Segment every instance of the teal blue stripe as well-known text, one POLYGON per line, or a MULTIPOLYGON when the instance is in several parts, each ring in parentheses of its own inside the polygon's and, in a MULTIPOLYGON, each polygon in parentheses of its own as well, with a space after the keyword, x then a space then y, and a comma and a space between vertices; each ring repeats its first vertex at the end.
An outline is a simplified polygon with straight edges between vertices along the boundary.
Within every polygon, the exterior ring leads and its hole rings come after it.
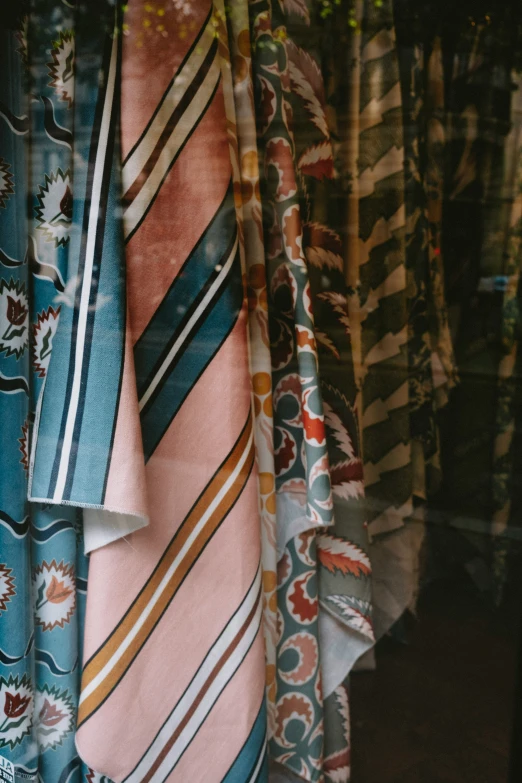
POLYGON ((100 266, 97 296, 91 335, 87 337, 90 354, 84 357, 85 369, 89 371, 86 379, 85 390, 80 399, 77 417, 79 433, 76 437, 70 462, 70 471, 64 497, 79 502, 93 503, 93 496, 103 499, 111 452, 123 367, 123 353, 125 329, 125 300, 124 251, 122 227, 119 216, 121 211, 120 200, 121 188, 118 162, 120 153, 116 142, 113 157, 114 163, 109 184, 101 258, 97 261, 100 266))
POLYGON ((264 698, 261 707, 246 742, 222 781, 222 783, 265 783, 268 779, 268 764, 266 756, 265 740, 267 728, 266 704, 264 698), (262 753, 265 757, 260 771, 254 780, 252 778, 262 753))
POLYGON ((225 281, 224 288, 216 293, 213 301, 205 310, 192 335, 188 336, 184 347, 178 352, 175 365, 168 369, 151 404, 142 411, 141 419, 145 460, 149 459, 192 388, 205 369, 219 350, 235 324, 243 302, 243 290, 239 252, 237 251, 232 267, 225 281))
POLYGON ((138 391, 140 399, 147 387, 147 382, 172 336, 181 325, 188 306, 205 284, 226 251, 230 237, 235 230, 236 224, 232 187, 230 186, 220 207, 210 224, 178 274, 152 318, 137 342, 134 349, 138 391))
POLYGON ((268 752, 269 751, 265 750, 263 763, 260 771, 255 781, 252 781, 252 783, 268 783, 269 779, 269 767, 268 752))
MULTIPOLYGON (((75 504, 103 504, 121 381, 125 316, 124 252, 120 199, 118 134, 116 128, 119 96, 116 91, 111 136, 116 140, 110 163, 110 173, 103 185, 108 200, 101 201, 91 291, 88 330, 85 348, 81 390, 64 498, 75 504)), ((108 70, 111 40, 104 48, 105 29, 101 24, 100 37, 93 52, 93 40, 78 58, 75 109, 75 159, 83 159, 83 165, 75 166, 73 222, 70 240, 68 283, 61 309, 59 328, 53 342, 53 353, 46 381, 36 445, 35 463, 31 491, 31 497, 45 499, 53 496, 63 443, 64 424, 68 410, 74 368, 80 285, 82 281, 86 217, 89 213, 95 152, 97 148, 101 106, 103 97, 100 93, 100 69, 108 70)))

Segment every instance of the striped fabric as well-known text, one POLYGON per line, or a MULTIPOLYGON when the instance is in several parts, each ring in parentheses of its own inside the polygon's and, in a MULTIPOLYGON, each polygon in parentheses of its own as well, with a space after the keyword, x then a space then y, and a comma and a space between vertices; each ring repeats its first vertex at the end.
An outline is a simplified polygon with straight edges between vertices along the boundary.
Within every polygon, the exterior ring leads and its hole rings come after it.
MULTIPOLYGON (((123 225, 126 245, 128 336, 135 350, 124 357, 122 388, 133 385, 141 425, 149 526, 91 553, 85 644, 85 661, 78 717, 77 743, 81 757, 94 769, 116 781, 154 781, 258 783, 267 779, 260 539, 247 342, 247 315, 240 258, 241 237, 236 216, 222 79, 222 52, 211 2, 202 2, 191 11, 189 35, 182 11, 173 7, 162 16, 162 32, 142 45, 148 6, 136 0, 128 5, 122 67, 123 225)), ((109 478, 125 468, 125 454, 114 455, 120 422, 126 421, 120 400, 109 478)))
POLYGON ((77 112, 74 145, 74 201, 72 215, 67 282, 60 297, 60 327, 53 342, 53 361, 45 380, 45 393, 37 410, 28 499, 53 504, 85 507, 84 521, 87 551, 146 524, 148 518, 140 430, 129 340, 124 339, 126 324, 124 246, 120 213, 121 181, 119 130, 121 67, 121 36, 112 34, 120 23, 110 5, 102 3, 105 12, 96 35, 87 21, 82 18, 77 52, 82 74, 76 89, 77 112), (100 520, 97 508, 115 512, 100 520))

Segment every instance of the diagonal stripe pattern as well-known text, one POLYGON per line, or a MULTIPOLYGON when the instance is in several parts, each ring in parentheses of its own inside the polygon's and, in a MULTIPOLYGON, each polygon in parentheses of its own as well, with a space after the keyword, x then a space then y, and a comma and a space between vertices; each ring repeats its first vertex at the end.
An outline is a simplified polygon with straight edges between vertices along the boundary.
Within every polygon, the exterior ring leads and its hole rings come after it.
MULTIPOLYGON (((118 782, 264 783, 267 777, 260 545, 246 327, 247 319, 241 266, 242 232, 238 230, 222 81, 223 51, 211 2, 200 2, 191 14, 191 37, 179 36, 184 14, 173 6, 163 16, 167 34, 143 49, 136 46, 147 8, 138 0, 128 3, 122 65, 123 231, 126 244, 128 331, 133 347, 133 362, 125 358, 123 377, 132 369, 141 426, 150 526, 91 553, 84 664, 77 734, 79 753, 90 767, 118 782)), ((118 473, 113 458, 111 477, 118 473)))

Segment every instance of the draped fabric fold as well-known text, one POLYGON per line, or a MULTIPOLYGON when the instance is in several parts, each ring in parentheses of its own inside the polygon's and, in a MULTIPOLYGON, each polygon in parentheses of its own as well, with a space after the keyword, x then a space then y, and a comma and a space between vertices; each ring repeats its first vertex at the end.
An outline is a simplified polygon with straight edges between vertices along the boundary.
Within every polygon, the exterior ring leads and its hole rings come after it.
POLYGON ((254 417, 254 433, 258 471, 258 496, 261 525, 261 541, 264 599, 263 603, 266 668, 266 688, 268 731, 271 735, 275 729, 276 679, 277 606, 277 542, 271 362, 268 317, 268 304, 257 147, 248 8, 244 0, 235 0, 226 10, 219 6, 220 19, 227 19, 228 31, 223 30, 219 41, 223 45, 229 40, 230 54, 225 50, 222 64, 237 216, 243 234, 244 272, 246 276, 248 301, 249 353, 252 382, 254 417), (232 79, 227 74, 230 65, 232 79))
POLYGON ((331 208, 338 191, 318 47, 310 44, 310 6, 288 13, 279 5, 264 1, 251 4, 251 12, 258 113, 258 123, 267 264, 270 285, 269 312, 271 326, 277 492, 279 638, 276 725, 270 746, 274 760, 305 780, 348 779, 350 772, 348 694, 344 681, 357 658, 373 644, 370 602, 370 567, 364 513, 363 475, 356 404, 357 389, 354 372, 340 234, 343 216, 331 208))
POLYGON ((96 32, 91 19, 81 18, 77 31, 76 106, 74 145, 74 198, 68 219, 71 224, 67 284, 61 298, 60 327, 54 340, 53 356, 35 421, 29 490, 29 500, 91 509, 84 514, 87 551, 101 546, 147 524, 148 516, 137 396, 131 344, 126 336, 126 301, 122 222, 119 216, 121 194, 119 137, 121 37, 117 32, 120 23, 110 6, 100 5, 106 11, 96 32), (98 509, 115 513, 99 516, 98 509))
POLYGON ((122 153, 123 231, 126 243, 128 330, 133 346, 151 526, 91 553, 82 692, 79 707, 77 741, 80 753, 90 766, 117 781, 208 779, 208 758, 212 758, 214 780, 266 780, 266 710, 264 704, 264 655, 261 623, 262 597, 259 526, 247 342, 247 314, 241 262, 242 229, 234 203, 233 172, 227 127, 224 69, 227 48, 218 9, 203 1, 193 8, 191 36, 181 36, 183 13, 174 7, 164 14, 165 37, 159 37, 155 49, 137 47, 145 9, 139 1, 128 4, 122 66, 122 153), (106 595, 114 596, 107 608, 106 595))

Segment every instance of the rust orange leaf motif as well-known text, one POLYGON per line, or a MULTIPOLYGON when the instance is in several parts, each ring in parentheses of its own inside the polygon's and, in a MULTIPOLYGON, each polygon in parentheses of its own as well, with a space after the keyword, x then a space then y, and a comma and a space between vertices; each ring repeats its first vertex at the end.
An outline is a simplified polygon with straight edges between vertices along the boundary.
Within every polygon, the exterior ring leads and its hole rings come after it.
POLYGON ((7 318, 11 325, 16 326, 22 325, 24 321, 28 311, 21 301, 8 295, 7 298, 7 318))
POLYGON ((71 220, 72 219, 73 205, 73 198, 71 190, 69 186, 67 186, 65 193, 60 202, 60 209, 63 215, 67 218, 71 220))
POLYGON ((66 586, 65 582, 58 580, 54 574, 46 592, 46 598, 50 603, 57 604, 61 603, 67 599, 72 593, 72 588, 66 586))
POLYGON ((6 691, 5 696, 4 712, 7 717, 13 719, 22 716, 26 710, 31 700, 31 696, 26 696, 22 697, 19 693, 12 694, 6 691))
POLYGON ((350 574, 358 578, 371 574, 371 567, 369 559, 366 553, 360 548, 356 544, 352 543, 342 545, 342 540, 332 535, 324 534, 317 537, 317 554, 320 564, 332 573, 338 571, 345 575, 350 574))
POLYGON ((48 699, 45 699, 44 703, 38 717, 40 723, 50 727, 58 724, 66 714, 57 709, 56 705, 50 703, 48 699))

